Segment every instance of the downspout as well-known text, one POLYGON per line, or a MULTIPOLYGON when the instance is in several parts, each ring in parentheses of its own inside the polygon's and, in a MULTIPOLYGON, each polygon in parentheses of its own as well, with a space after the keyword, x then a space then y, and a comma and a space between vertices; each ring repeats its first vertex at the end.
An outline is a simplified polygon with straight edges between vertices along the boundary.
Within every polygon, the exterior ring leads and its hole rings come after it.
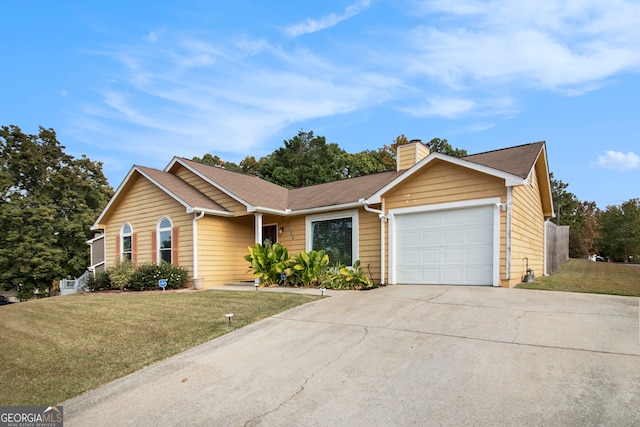
POLYGON ((505 253, 506 261, 506 279, 507 281, 511 279, 511 247, 512 217, 512 212, 511 208, 512 204, 512 187, 507 187, 506 219, 506 255, 505 253))
POLYGON ((200 219, 204 217, 205 213, 206 212, 202 211, 198 215, 194 211, 193 228, 192 226, 193 231, 193 279, 198 278, 199 271, 198 264, 198 228, 197 223, 200 219))
POLYGON ((360 201, 363 205, 364 209, 369 212, 378 214, 380 220, 381 228, 380 234, 381 236, 381 254, 381 273, 380 284, 384 286, 385 271, 386 273, 385 266, 385 223, 388 219, 382 210, 373 209, 368 206, 368 201, 365 199, 361 199, 360 201))

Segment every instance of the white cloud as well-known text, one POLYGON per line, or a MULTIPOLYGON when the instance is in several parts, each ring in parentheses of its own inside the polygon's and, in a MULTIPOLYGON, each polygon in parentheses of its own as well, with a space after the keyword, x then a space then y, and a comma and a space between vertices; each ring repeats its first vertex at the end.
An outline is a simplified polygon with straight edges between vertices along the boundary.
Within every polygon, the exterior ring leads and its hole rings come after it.
POLYGON ((597 167, 606 168, 622 171, 626 171, 640 168, 640 156, 632 152, 625 153, 617 151, 613 151, 607 150, 604 155, 599 155, 596 162, 593 165, 597 167))
POLYGON ((432 96, 423 102, 409 107, 403 107, 399 109, 416 117, 427 117, 451 119, 456 119, 464 117, 471 118, 500 115, 507 114, 514 109, 513 101, 508 98, 484 99, 476 99, 457 97, 448 97, 437 95, 439 96, 432 96))
POLYGON ((472 81, 499 84, 508 83, 523 87, 531 87, 576 93, 599 87, 595 83, 622 72, 632 72, 640 69, 640 3, 631 1, 615 0, 608 2, 592 0, 578 0, 570 2, 558 2, 554 0, 543 0, 535 2, 515 2, 508 0, 496 0, 487 2, 438 0, 419 2, 420 10, 429 18, 426 24, 411 31, 408 41, 413 45, 417 53, 409 68, 414 72, 426 75, 457 89, 472 81), (446 19, 434 19, 433 15, 444 15, 446 19))
POLYGON ((98 132, 87 127, 86 131, 107 140, 110 148, 134 154, 157 157, 165 159, 177 154, 189 157, 209 152, 239 154, 244 156, 265 150, 264 143, 289 125, 305 120, 332 116, 366 108, 386 102, 401 83, 396 79, 343 66, 303 48, 289 51, 271 45, 263 39, 242 38, 211 42, 204 39, 187 38, 177 34, 166 34, 163 43, 147 43, 129 46, 119 46, 110 54, 120 67, 119 76, 110 80, 102 92, 100 102, 85 106, 83 112, 86 118, 75 117, 76 132, 81 135, 84 124, 100 122, 102 126, 98 132))
POLYGON ((370 0, 362 0, 358 3, 348 6, 342 14, 337 14, 333 13, 323 17, 318 20, 309 19, 304 22, 289 26, 283 29, 285 33, 292 37, 297 37, 306 34, 314 33, 334 26, 358 14, 370 5, 370 0))

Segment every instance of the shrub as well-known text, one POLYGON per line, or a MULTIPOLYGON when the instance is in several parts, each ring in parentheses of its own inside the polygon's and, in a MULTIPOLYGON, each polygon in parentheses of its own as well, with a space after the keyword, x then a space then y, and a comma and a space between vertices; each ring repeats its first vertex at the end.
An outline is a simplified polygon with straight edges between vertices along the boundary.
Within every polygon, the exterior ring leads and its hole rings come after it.
POLYGON ((306 287, 317 286, 321 278, 327 270, 329 265, 329 257, 324 250, 316 251, 312 251, 306 252, 301 252, 295 255, 295 263, 290 267, 291 277, 289 280, 295 284, 299 283, 306 287))
POLYGON ((141 291, 146 290, 155 290, 160 289, 159 284, 159 279, 165 279, 167 283, 166 289, 177 289, 183 286, 187 280, 187 270, 183 268, 163 261, 160 265, 149 263, 140 264, 133 273, 130 279, 129 288, 133 290, 141 291))
POLYGON ((134 270, 133 263, 127 260, 128 261, 123 261, 116 265, 107 268, 106 273, 108 276, 108 280, 110 284, 110 289, 118 289, 123 290, 129 287, 130 280, 134 270))
POLYGON ((293 286, 316 287, 321 286, 331 289, 354 289, 358 290, 371 289, 378 286, 366 276, 359 260, 355 261, 353 267, 335 266, 330 266, 330 256, 323 250, 297 253, 293 260, 289 258, 288 250, 278 243, 263 246, 258 243, 253 248, 249 247, 249 254, 243 258, 251 263, 250 270, 253 270, 254 276, 261 279, 264 285, 268 286, 278 283, 281 279, 282 272, 286 275, 285 283, 293 286))
POLYGON ((348 289, 363 290, 376 288, 378 286, 373 281, 366 276, 359 260, 354 262, 353 267, 336 267, 329 271, 322 282, 322 286, 331 289, 348 289))
POLYGON ((249 247, 249 254, 244 256, 244 259, 251 263, 249 270, 253 270, 254 277, 261 279, 265 286, 269 286, 276 284, 281 280, 281 275, 289 267, 290 259, 288 251, 285 247, 278 243, 270 244, 263 246, 258 242, 253 248, 249 247))
POLYGON ((94 275, 90 275, 87 281, 87 286, 90 291, 94 291, 107 290, 111 289, 111 285, 108 274, 104 271, 100 271, 95 273, 94 275))

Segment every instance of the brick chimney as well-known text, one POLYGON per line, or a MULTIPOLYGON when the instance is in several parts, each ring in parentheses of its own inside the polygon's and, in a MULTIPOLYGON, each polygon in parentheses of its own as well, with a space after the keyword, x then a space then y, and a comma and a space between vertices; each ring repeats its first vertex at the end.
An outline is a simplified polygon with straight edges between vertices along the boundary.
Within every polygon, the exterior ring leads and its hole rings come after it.
POLYGON ((428 146, 418 139, 413 139, 407 144, 401 145, 397 147, 397 171, 407 170, 429 155, 430 151, 428 146))

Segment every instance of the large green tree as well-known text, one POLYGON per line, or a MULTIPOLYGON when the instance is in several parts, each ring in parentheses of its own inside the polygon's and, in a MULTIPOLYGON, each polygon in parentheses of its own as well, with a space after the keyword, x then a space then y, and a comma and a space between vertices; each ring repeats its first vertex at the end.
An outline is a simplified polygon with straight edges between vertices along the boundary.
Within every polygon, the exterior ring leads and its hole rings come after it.
POLYGON ((90 227, 113 192, 102 172, 102 163, 92 161, 85 156, 78 159, 65 153, 52 129, 40 128, 38 135, 24 134, 18 126, 1 126, 0 131, 0 288, 18 287, 23 296, 30 296, 36 289, 43 291, 49 288, 54 280, 69 276, 78 276, 89 264, 89 252, 86 242, 91 236, 90 227))
POLYGON ((263 161, 258 170, 258 175, 266 180, 288 188, 294 188, 335 181, 344 178, 344 172, 346 152, 335 143, 327 143, 325 137, 319 136, 314 136, 313 132, 305 132, 301 130, 296 136, 289 140, 284 140, 284 146, 276 150, 263 161))
POLYGON ((599 219, 599 230, 600 232, 598 240, 602 254, 618 262, 640 262, 640 199, 632 199, 623 203, 619 206, 608 206, 605 211, 600 212, 599 219))

